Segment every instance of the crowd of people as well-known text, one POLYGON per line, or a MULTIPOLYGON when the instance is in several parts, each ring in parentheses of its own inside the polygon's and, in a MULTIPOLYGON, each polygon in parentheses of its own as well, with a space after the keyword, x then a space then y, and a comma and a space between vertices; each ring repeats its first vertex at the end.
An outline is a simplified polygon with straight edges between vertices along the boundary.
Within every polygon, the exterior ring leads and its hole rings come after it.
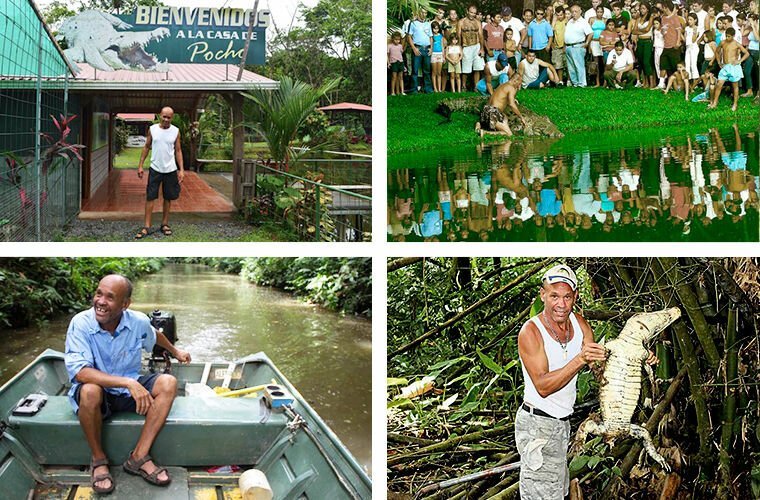
POLYGON ((730 90, 734 111, 739 98, 756 95, 760 86, 760 29, 758 25, 758 0, 749 1, 746 12, 737 11, 736 0, 727 0, 715 5, 693 0, 687 5, 678 0, 661 0, 650 4, 633 0, 617 0, 606 6, 599 0, 592 0, 588 10, 575 3, 568 5, 562 0, 554 0, 551 4, 522 11, 522 18, 516 17, 509 6, 485 15, 476 5, 470 5, 462 18, 456 10, 437 9, 433 18, 423 9, 390 36, 388 46, 389 94, 394 95, 422 92, 460 92, 470 90, 492 95, 509 82, 516 89, 540 89, 548 86, 603 87, 620 90, 633 87, 682 92, 686 100, 703 101, 714 108, 724 88, 730 90))
POLYGON ((490 167, 483 171, 466 162, 424 169, 400 169, 388 173, 388 239, 395 241, 528 241, 546 238, 564 240, 614 240, 616 232, 623 231, 622 239, 629 240, 636 231, 643 238, 657 239, 657 232, 666 239, 688 237, 693 229, 719 237, 713 228, 727 226, 734 233, 749 213, 757 221, 760 181, 755 160, 748 167, 748 157, 758 154, 756 133, 748 134, 743 141, 735 124, 732 137, 725 139, 714 129, 707 133, 663 140, 660 145, 623 149, 609 153, 593 153, 587 149, 573 154, 552 156, 531 151, 528 144, 510 141, 487 147, 491 152, 490 167))

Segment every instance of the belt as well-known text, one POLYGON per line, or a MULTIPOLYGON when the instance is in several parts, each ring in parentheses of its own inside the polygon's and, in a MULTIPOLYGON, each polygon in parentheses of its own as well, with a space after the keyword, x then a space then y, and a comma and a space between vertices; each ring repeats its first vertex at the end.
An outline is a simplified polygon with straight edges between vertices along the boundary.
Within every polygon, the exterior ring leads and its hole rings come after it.
POLYGON ((566 43, 565 46, 570 47, 584 44, 586 42, 582 41, 581 42, 573 43, 566 43))
POLYGON ((534 408, 524 403, 523 402, 522 409, 531 414, 535 415, 554 419, 564 421, 569 421, 569 416, 558 418, 548 414, 540 409, 534 408))

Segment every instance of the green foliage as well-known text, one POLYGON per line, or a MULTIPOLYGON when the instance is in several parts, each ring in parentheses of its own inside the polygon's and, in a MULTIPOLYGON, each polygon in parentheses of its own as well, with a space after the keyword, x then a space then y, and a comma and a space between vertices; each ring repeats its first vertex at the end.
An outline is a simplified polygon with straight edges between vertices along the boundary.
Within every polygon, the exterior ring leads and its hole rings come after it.
POLYGON ((125 124, 124 120, 116 120, 114 128, 113 141, 113 153, 118 154, 122 152, 126 146, 128 139, 131 134, 131 127, 125 124))
POLYGON ((316 109, 306 118, 299 128, 298 132, 298 136, 302 138, 305 142, 317 144, 323 141, 325 135, 330 124, 327 114, 320 110, 316 109))
POLYGON ((316 108, 320 98, 338 85, 339 79, 329 80, 317 89, 307 84, 288 77, 282 77, 278 90, 260 89, 256 88, 241 94, 255 104, 246 108, 249 114, 246 126, 261 135, 269 147, 269 153, 274 160, 286 168, 291 161, 296 161, 305 151, 294 147, 298 132, 309 116, 316 108))
MULTIPOLYGON (((550 88, 539 91, 520 91, 518 97, 521 104, 538 114, 545 115, 565 134, 585 132, 627 130, 642 134, 647 128, 658 134, 662 127, 685 125, 704 125, 708 119, 708 125, 714 127, 735 122, 742 123, 757 123, 758 106, 749 99, 740 100, 737 112, 733 113, 725 100, 721 100, 717 109, 708 111, 703 105, 684 101, 683 96, 672 93, 667 95, 642 89, 619 92, 596 89, 569 88, 559 89, 550 88), (628 112, 613 113, 609 110, 628 110, 628 112)), ((388 129, 387 146, 389 155, 431 149, 444 149, 457 144, 479 144, 482 140, 474 133, 475 115, 459 112, 452 113, 450 122, 434 112, 439 102, 446 98, 474 97, 473 93, 454 94, 442 93, 387 97, 387 111, 388 129)), ((501 140, 496 136, 487 136, 492 141, 501 140)))
POLYGON ((132 258, 128 259, 108 258, 1 258, 0 262, 0 325, 6 327, 19 327, 41 322, 57 314, 69 312, 86 307, 100 279, 107 274, 118 273, 133 279, 141 275, 156 272, 163 266, 163 260, 156 258, 132 258))
POLYGON ((243 262, 241 275, 246 279, 259 285, 270 286, 293 292, 327 308, 353 314, 371 315, 371 258, 285 258, 269 257, 267 258, 246 258, 243 262))
POLYGON ((266 66, 255 69, 276 80, 288 76, 318 87, 338 75, 342 81, 329 96, 332 102, 342 101, 371 103, 371 73, 372 21, 370 0, 322 0, 315 7, 301 7, 302 21, 300 26, 281 29, 275 26, 275 36, 267 43, 269 53, 266 66))

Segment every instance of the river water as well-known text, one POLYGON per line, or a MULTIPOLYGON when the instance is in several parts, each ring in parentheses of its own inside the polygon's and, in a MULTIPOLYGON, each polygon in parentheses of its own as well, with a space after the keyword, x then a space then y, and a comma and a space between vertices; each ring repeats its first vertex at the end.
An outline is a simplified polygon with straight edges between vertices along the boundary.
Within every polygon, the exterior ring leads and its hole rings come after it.
POLYGON ((388 241, 690 241, 758 241, 758 195, 760 188, 758 165, 758 133, 756 123, 712 129, 707 126, 701 128, 630 130, 576 134, 559 139, 519 139, 491 145, 467 146, 389 156, 388 241))
MULTIPOLYGON (((283 292, 254 285, 238 276, 216 272, 204 266, 185 264, 169 264, 156 274, 146 276, 136 281, 131 308, 148 314, 156 307, 176 314, 178 346, 190 352, 194 361, 233 360, 263 350, 313 407, 366 469, 371 468, 371 321, 343 316, 303 302, 283 292)), ((63 350, 67 326, 72 315, 51 320, 43 327, 0 332, 0 386, 47 348, 63 350)))

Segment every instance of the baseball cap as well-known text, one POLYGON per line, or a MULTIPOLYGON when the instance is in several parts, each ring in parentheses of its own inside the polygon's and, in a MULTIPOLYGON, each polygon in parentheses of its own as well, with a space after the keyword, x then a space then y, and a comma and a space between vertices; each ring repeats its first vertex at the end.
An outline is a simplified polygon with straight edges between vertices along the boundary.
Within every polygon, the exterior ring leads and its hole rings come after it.
POLYGON ((511 7, 507 6, 505 6, 502 10, 502 16, 508 16, 512 14, 512 10, 511 7))
POLYGON ((577 279, 575 274, 569 266, 562 264, 553 267, 544 273, 542 280, 550 284, 565 283, 569 285, 574 292, 577 288, 577 279))
POLYGON ((497 58, 497 61, 504 67, 506 67, 508 64, 508 60, 507 56, 503 53, 500 53, 497 58))

